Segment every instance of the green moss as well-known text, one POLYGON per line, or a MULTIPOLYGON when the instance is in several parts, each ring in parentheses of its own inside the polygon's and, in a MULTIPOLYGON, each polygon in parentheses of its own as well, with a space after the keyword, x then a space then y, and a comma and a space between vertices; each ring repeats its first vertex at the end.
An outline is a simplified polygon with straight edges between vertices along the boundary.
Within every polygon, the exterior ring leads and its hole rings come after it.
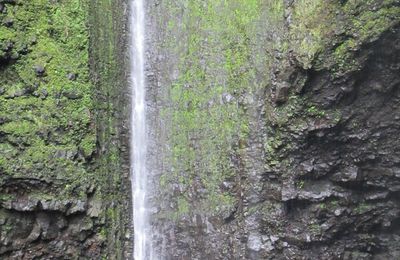
POLYGON ((366 203, 362 202, 363 203, 360 203, 356 206, 354 210, 355 210, 355 213, 360 214, 364 214, 369 211, 373 208, 373 205, 370 205, 366 203))
POLYGON ((313 233, 314 234, 320 234, 322 231, 321 225, 314 223, 316 224, 311 224, 309 227, 309 231, 313 233))
MULTIPOLYGON (((221 190, 222 182, 238 174, 232 164, 232 157, 239 153, 239 140, 246 140, 251 131, 248 109, 244 103, 251 99, 251 95, 262 87, 267 76, 263 75, 261 80, 255 75, 264 73, 264 65, 270 62, 269 56, 265 56, 265 50, 254 48, 259 45, 257 31, 259 26, 266 27, 262 24, 263 14, 270 18, 269 23, 273 24, 283 17, 284 6, 281 1, 238 0, 230 1, 202 1, 184 0, 166 3, 161 8, 170 12, 170 19, 165 22, 170 35, 180 34, 180 30, 184 30, 183 39, 176 37, 170 37, 163 47, 171 52, 171 56, 179 57, 179 77, 170 84, 171 107, 165 108, 162 114, 166 120, 172 119, 170 141, 172 155, 167 159, 173 170, 163 175, 160 180, 160 186, 167 191, 172 183, 179 183, 183 190, 188 190, 196 183, 206 191, 201 197, 199 205, 188 204, 189 212, 204 210, 213 214, 235 204, 234 194, 221 190), (182 21, 177 25, 175 17, 182 17, 182 21), (245 97, 243 93, 248 93, 250 97, 245 97), (181 7, 185 6, 183 14, 181 7)), ((186 195, 184 191, 180 200, 186 200, 186 195)))
MULTIPOLYGON (((116 108, 112 105, 117 103, 114 93, 121 92, 122 73, 120 61, 116 56, 115 46, 120 39, 119 32, 123 30, 117 23, 123 24, 122 1, 101 0, 97 1, 77 0, 50 1, 45 0, 20 1, 16 4, 5 3, 7 11, 0 14, 0 89, 0 134, 2 139, 0 145, 0 181, 10 178, 36 178, 51 181, 55 189, 60 188, 60 194, 51 194, 52 190, 43 191, 55 200, 62 197, 75 198, 86 198, 89 185, 96 187, 94 196, 105 199, 105 208, 109 207, 108 203, 123 204, 119 200, 125 199, 118 192, 121 188, 120 152, 113 138, 116 134, 116 108), (97 142, 101 142, 107 151, 97 162, 92 161, 97 142), (2 22, 6 17, 13 20, 13 25, 9 27, 3 26, 2 22), (107 97, 107 102, 97 102, 99 93, 107 97), (91 57, 89 62, 89 32, 92 40, 91 57), (44 68, 44 74, 39 73, 34 69, 40 66, 44 68), (96 126, 97 121, 101 121, 101 128, 96 126), (93 27, 88 28, 89 20, 93 27), (88 71, 90 62, 92 71, 88 71)), ((112 242, 111 237, 124 229, 121 225, 121 207, 116 207, 115 214, 109 216, 109 224, 105 227, 112 242)), ((116 259, 122 251, 122 243, 119 239, 110 244, 110 251, 115 252, 116 259)))
POLYGON ((398 22, 400 17, 400 7, 391 7, 389 8, 383 8, 376 11, 369 11, 362 13, 357 19, 353 19, 354 29, 358 32, 360 41, 370 40, 369 41, 373 40, 383 32, 398 22))
POLYGON ((29 134, 33 132, 33 134, 35 133, 36 125, 31 122, 27 121, 16 121, 14 122, 10 122, 5 124, 0 127, 0 131, 2 131, 7 134, 18 136, 23 136, 27 134, 29 134))
MULTIPOLYGON (((16 198, 14 197, 16 196, 9 194, 0 194, 0 201, 2 202, 11 201, 16 198)), ((1 211, 0 214, 2 213, 1 211)))
POLYGON ((326 111, 322 110, 323 109, 318 108, 314 105, 312 105, 306 109, 307 112, 310 116, 317 117, 321 118, 326 116, 326 111))
POLYGON ((88 135, 82 141, 81 140, 80 147, 83 151, 83 153, 85 157, 90 157, 88 156, 92 155, 95 150, 96 146, 96 137, 92 135, 88 135))
POLYGON ((290 39, 292 48, 297 55, 304 68, 310 68, 317 57, 324 49, 326 40, 328 36, 335 28, 335 13, 338 9, 339 3, 335 3, 334 1, 312 0, 301 0, 295 2, 293 9, 293 21, 290 28, 290 39))
POLYGON ((101 228, 101 229, 99 233, 100 239, 102 240, 106 240, 107 236, 107 229, 105 228, 101 228))
POLYGON ((334 72, 338 74, 345 71, 352 71, 358 69, 358 63, 354 56, 355 52, 363 44, 376 40, 380 35, 391 27, 399 22, 400 16, 400 12, 395 0, 378 1, 351 0, 342 5, 339 1, 327 1, 301 0, 294 3, 292 9, 292 21, 289 28, 289 44, 304 68, 309 68, 313 66, 316 68, 328 67, 332 66, 334 72), (343 41, 341 33, 347 33, 343 41), (332 56, 333 61, 330 61, 330 56, 332 56), (332 53, 331 48, 335 46, 332 53))
MULTIPOLYGON (((91 117, 92 101, 92 84, 89 80, 88 55, 88 30, 86 24, 88 13, 87 1, 81 0, 73 0, 51 3, 41 0, 31 0, 29 4, 7 5, 7 15, 12 17, 14 24, 8 28, 0 25, 0 45, 4 42, 12 42, 13 62, 8 65, 1 71, 0 83, 6 91, 4 95, 0 97, 1 107, 0 116, 8 122, 0 126, 0 131, 6 135, 5 142, 17 147, 19 156, 11 161, 3 161, 2 166, 7 174, 22 177, 40 177, 53 176, 56 169, 61 170, 58 177, 69 178, 73 181, 80 178, 79 173, 87 174, 85 167, 74 159, 81 141, 84 153, 88 155, 93 148, 92 143, 95 137, 93 121, 91 117), (36 75, 35 66, 44 66, 45 72, 43 76, 36 75), (78 75, 76 80, 70 80, 66 77, 70 72, 78 75), (66 93, 72 93, 78 98, 70 99, 66 93)), ((9 156, 5 150, 1 150, 2 157, 9 156)))
POLYGON ((190 208, 189 205, 189 203, 185 199, 181 197, 182 198, 178 198, 177 203, 177 209, 178 209, 177 213, 179 216, 184 215, 188 213, 190 208))
POLYGON ((394 5, 394 1, 384 1, 378 5, 373 1, 361 1, 349 1, 344 7, 344 12, 352 18, 349 22, 350 26, 351 38, 341 43, 335 50, 333 55, 337 65, 337 69, 340 71, 347 71, 356 70, 358 67, 358 62, 353 58, 355 51, 357 51, 361 45, 374 41, 383 33, 400 21, 400 7, 394 5))
POLYGON ((339 206, 339 201, 337 200, 332 200, 328 202, 328 205, 332 210, 337 209, 340 205, 339 206))
POLYGON ((299 181, 296 183, 297 188, 299 189, 303 189, 305 185, 305 181, 303 180, 299 181))

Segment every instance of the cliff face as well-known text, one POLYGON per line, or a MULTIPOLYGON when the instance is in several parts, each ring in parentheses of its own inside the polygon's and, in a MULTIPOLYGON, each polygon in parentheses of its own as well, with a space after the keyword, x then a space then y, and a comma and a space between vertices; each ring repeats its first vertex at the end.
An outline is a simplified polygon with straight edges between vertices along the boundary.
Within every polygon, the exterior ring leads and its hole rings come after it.
MULTIPOLYGON (((151 142, 149 149, 153 237, 158 255, 167 259, 400 259, 400 184, 399 101, 400 7, 397 0, 204 0, 183 0, 169 1, 147 0, 148 47, 146 72, 148 83, 147 97, 151 142)), ((129 172, 128 137, 129 100, 126 85, 126 36, 127 1, 91 0, 45 1, 0 0, 0 259, 60 258, 121 259, 129 257, 130 190, 127 180, 129 172)))
POLYGON ((115 258, 121 258, 124 230, 128 217, 122 217, 123 202, 130 200, 122 195, 120 180, 124 177, 122 168, 120 146, 114 135, 123 131, 112 114, 121 111, 121 107, 114 107, 116 96, 122 95, 122 77, 117 73, 112 72, 116 67, 123 66, 123 62, 114 65, 109 61, 121 51, 113 49, 123 46, 122 42, 117 44, 115 39, 122 35, 123 27, 116 27, 123 23, 124 4, 111 8, 107 1, 84 1, 80 0, 54 1, 33 0, 29 1, 11 0, 0 0, 0 259, 64 258, 75 259, 79 257, 98 259, 109 254, 115 258), (94 7, 104 7, 101 18, 94 7), (89 52, 89 46, 96 46, 100 49, 89 52), (93 28, 94 24, 101 24, 102 28, 93 28))
MULTIPOLYGON (((281 163, 271 168, 280 176, 280 194, 283 205, 283 218, 277 226, 267 218, 263 220, 268 230, 274 230, 278 227, 283 234, 281 238, 289 244, 281 251, 290 258, 301 256, 310 258, 377 259, 395 259, 399 257, 399 181, 398 170, 399 144, 395 134, 399 131, 398 111, 399 89, 399 6, 397 1, 379 1, 365 2, 349 1, 340 5, 324 5, 322 24, 335 21, 324 34, 323 47, 307 67, 298 57, 295 50, 287 62, 294 64, 288 69, 276 73, 275 83, 277 88, 270 93, 276 102, 281 89, 280 83, 289 86, 287 95, 277 109, 289 109, 290 114, 284 122, 275 116, 270 128, 271 134, 279 136, 279 143, 273 146, 273 156, 281 163), (304 103, 297 103, 299 96, 304 103)), ((295 20, 288 24, 289 34, 292 30, 295 20)), ((292 16, 296 9, 296 4, 290 8, 292 16)))
POLYGON ((154 201, 157 213, 154 222, 156 238, 158 234, 160 254, 170 259, 399 259, 399 145, 397 135, 399 131, 399 33, 400 9, 398 1, 317 1, 313 0, 281 1, 236 0, 232 1, 182 1, 167 2, 150 1, 148 6, 152 25, 150 59, 151 100, 156 108, 153 116, 159 125, 153 126, 157 150, 153 164, 158 170, 155 179, 159 180, 154 201))

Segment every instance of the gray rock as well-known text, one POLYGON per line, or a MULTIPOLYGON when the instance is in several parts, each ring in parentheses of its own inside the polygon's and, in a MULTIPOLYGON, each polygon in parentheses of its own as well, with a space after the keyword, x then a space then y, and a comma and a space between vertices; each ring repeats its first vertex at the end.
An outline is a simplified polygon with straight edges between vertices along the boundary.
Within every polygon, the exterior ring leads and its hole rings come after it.
MULTIPOLYGON (((29 235, 26 239, 26 241, 27 241, 31 242, 36 240, 40 237, 41 233, 41 229, 39 225, 35 224, 34 227, 29 235)), ((21 244, 23 243, 22 241, 19 243, 17 244, 21 244)))
POLYGON ((67 79, 72 80, 70 81, 75 81, 77 79, 78 75, 79 74, 73 73, 68 73, 67 75, 67 79))
POLYGON ((353 165, 354 166, 350 166, 341 171, 334 174, 331 178, 333 180, 339 182, 350 182, 357 181, 357 179, 359 175, 359 171, 358 167, 353 165))
POLYGON ((257 252, 261 250, 262 246, 262 240, 260 235, 255 233, 253 233, 249 235, 247 243, 247 248, 250 250, 257 252))
POLYGON ((102 208, 102 202, 97 200, 94 200, 89 202, 88 211, 88 215, 91 217, 99 217, 99 216, 103 209, 102 208))
POLYGON ((42 209, 48 211, 55 211, 66 212, 68 201, 54 200, 42 200, 40 201, 41 207, 42 209))
POLYGON ((66 226, 67 228, 68 222, 63 216, 59 216, 59 218, 58 216, 55 222, 55 226, 59 229, 61 230, 65 228, 66 226))
POLYGON ((366 200, 371 200, 386 199, 388 197, 389 193, 388 191, 385 191, 381 192, 375 192, 370 194, 366 196, 366 200))
POLYGON ((87 201, 78 200, 73 202, 71 207, 67 210, 66 214, 69 215, 77 213, 81 213, 86 212, 87 208, 87 201))
POLYGON ((43 88, 42 90, 41 88, 40 94, 41 92, 40 98, 42 99, 46 99, 48 95, 48 91, 47 90, 43 88))
POLYGON ((66 98, 74 100, 78 99, 81 99, 83 97, 82 93, 78 93, 80 92, 73 90, 69 90, 67 91, 63 91, 63 96, 68 97, 66 98))
POLYGON ((45 67, 41 65, 35 65, 34 67, 34 71, 36 75, 36 76, 40 77, 44 76, 46 71, 45 72, 45 67))
POLYGON ((14 23, 13 19, 8 17, 7 19, 6 17, 3 21, 3 25, 7 27, 12 27, 14 23))
POLYGON ((10 209, 14 209, 12 210, 27 212, 36 210, 38 207, 38 202, 40 202, 36 199, 32 199, 28 198, 24 199, 21 198, 11 202, 10 209))
POLYGON ((281 104, 286 102, 288 98, 290 86, 289 83, 285 82, 280 82, 282 83, 278 83, 276 87, 275 100, 276 103, 281 104))
POLYGON ((334 193, 333 185, 329 183, 325 182, 325 183, 314 184, 298 191, 298 198, 302 200, 307 200, 316 202, 325 200, 327 198, 331 197, 334 193))

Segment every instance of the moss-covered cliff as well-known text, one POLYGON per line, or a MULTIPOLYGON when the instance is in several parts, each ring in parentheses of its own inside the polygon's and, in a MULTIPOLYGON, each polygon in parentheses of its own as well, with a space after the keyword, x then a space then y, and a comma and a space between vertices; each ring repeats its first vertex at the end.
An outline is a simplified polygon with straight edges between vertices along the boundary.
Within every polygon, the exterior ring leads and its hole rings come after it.
POLYGON ((122 134, 119 126, 121 122, 113 115, 122 111, 122 103, 117 107, 116 97, 122 96, 123 83, 123 59, 116 63, 116 58, 123 49, 123 42, 115 39, 123 39, 124 21, 124 5, 111 7, 110 1, 94 1, 78 0, 54 1, 34 0, 30 1, 2 0, 0 4, 0 217, 0 259, 64 258, 75 259, 79 257, 87 259, 114 258, 121 259, 124 238, 129 211, 123 208, 129 199, 122 196, 121 179, 126 178, 121 161, 122 151, 118 139, 122 134), (104 7, 100 16, 98 7, 104 7))
POLYGON ((164 253, 168 260, 180 257, 190 259, 398 259, 399 213, 397 161, 399 157, 397 137, 398 126, 399 46, 400 9, 398 0, 366 1, 268 0, 197 1, 183 0, 159 3, 150 0, 149 9, 153 31, 150 62, 156 74, 151 80, 156 103, 160 106, 158 132, 158 156, 163 156, 162 164, 155 162, 160 172, 158 208, 156 226, 165 242, 164 253))
MULTIPOLYGON (((396 0, 179 0, 169 1, 147 0, 147 99, 149 139, 149 180, 154 187, 150 196, 154 249, 164 259, 400 259, 400 203, 399 101, 400 3, 396 0)), ((126 24, 128 1, 122 0, 0 0, 0 259, 60 258, 75 259, 128 259, 131 245, 129 228, 130 218, 128 137, 129 97, 126 87, 126 24)))

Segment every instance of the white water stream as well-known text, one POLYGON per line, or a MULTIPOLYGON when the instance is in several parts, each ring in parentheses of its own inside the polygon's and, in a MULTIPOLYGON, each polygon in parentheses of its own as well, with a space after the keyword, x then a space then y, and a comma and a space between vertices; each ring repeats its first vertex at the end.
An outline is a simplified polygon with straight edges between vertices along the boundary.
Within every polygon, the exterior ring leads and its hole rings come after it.
POLYGON ((151 258, 150 242, 148 233, 149 227, 148 215, 146 206, 147 202, 146 186, 147 180, 146 157, 147 149, 146 115, 145 94, 146 82, 144 70, 145 57, 145 19, 144 0, 131 0, 130 21, 130 78, 132 95, 131 100, 132 107, 131 116, 131 183, 133 184, 132 191, 134 238, 134 260, 145 260, 151 258))

